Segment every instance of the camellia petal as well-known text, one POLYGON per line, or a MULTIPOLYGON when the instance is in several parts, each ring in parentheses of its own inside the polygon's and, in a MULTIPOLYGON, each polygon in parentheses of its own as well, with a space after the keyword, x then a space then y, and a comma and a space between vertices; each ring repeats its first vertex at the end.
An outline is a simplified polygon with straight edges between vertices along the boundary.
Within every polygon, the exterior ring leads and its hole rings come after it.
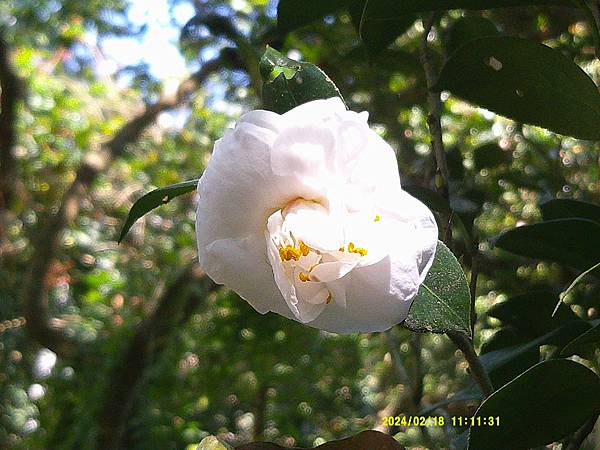
POLYGON ((348 112, 340 99, 310 101, 282 115, 264 111, 254 111, 247 114, 215 144, 212 157, 198 185, 199 198, 196 223, 200 262, 209 276, 232 289, 261 313, 271 311, 320 329, 339 333, 385 330, 405 319, 412 301, 433 261, 437 240, 437 227, 432 214, 425 206, 402 190, 394 152, 389 145, 368 127, 366 113, 348 112))

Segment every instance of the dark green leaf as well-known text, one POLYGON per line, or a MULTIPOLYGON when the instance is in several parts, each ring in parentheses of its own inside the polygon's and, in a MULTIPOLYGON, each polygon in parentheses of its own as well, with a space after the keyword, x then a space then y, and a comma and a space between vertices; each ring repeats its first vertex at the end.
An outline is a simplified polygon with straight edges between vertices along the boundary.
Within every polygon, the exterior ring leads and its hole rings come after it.
POLYGON ((349 8, 355 21, 359 22, 363 10, 365 10, 366 24, 373 36, 378 32, 386 33, 391 24, 398 23, 403 20, 405 15, 443 9, 487 9, 512 6, 539 4, 574 6, 569 0, 489 0, 485 1, 471 0, 410 0, 399 2, 394 2, 387 0, 335 0, 279 0, 277 11, 278 27, 284 32, 288 32, 306 25, 329 14, 334 13, 345 7, 349 8))
POLYGON ((159 206, 167 203, 171 200, 176 197, 195 190, 198 183, 198 179, 194 179, 160 188, 154 190, 146 194, 136 201, 130 210, 127 218, 119 236, 118 241, 120 243, 135 221, 153 209, 159 206))
POLYGON ((313 64, 295 61, 284 56, 268 46, 260 61, 260 70, 263 81, 263 108, 282 114, 301 104, 314 100, 335 97, 343 98, 335 85, 323 71, 313 64))
POLYGON ((600 223, 600 205, 571 199, 554 199, 545 203, 540 206, 542 214, 544 220, 551 220, 565 218, 579 218, 591 220, 600 223))
POLYGON ((568 342, 590 329, 591 325, 587 322, 582 320, 576 320, 567 323, 552 331, 536 338, 528 342, 496 350, 483 354, 480 358, 482 363, 489 374, 494 386, 498 387, 503 385, 539 360, 539 347, 542 345, 552 345, 561 348, 568 342))
POLYGON ((578 428, 600 408, 600 378, 593 372, 584 366, 569 360, 557 359, 539 363, 497 391, 484 401, 477 411, 474 418, 500 417, 500 426, 475 426, 470 429, 469 450, 489 450, 524 449, 544 445, 564 437, 578 428))
POLYGON ((510 161, 510 153, 503 151, 496 143, 488 143, 474 149, 473 152, 473 158, 475 167, 478 171, 484 168, 493 168, 510 161))
POLYGON ((456 21, 451 27, 447 44, 447 52, 450 54, 468 42, 478 38, 498 35, 499 32, 495 24, 486 18, 473 16, 474 17, 463 17, 456 21))
POLYGON ((511 37, 487 37, 472 41, 452 54, 443 68, 434 90, 448 90, 460 97, 495 112, 519 121, 547 128, 555 132, 584 139, 600 139, 600 95, 592 80, 579 67, 556 50, 532 41, 511 37))
POLYGON ((389 8, 389 3, 376 5, 377 10, 371 7, 371 1, 355 0, 350 3, 349 11, 360 38, 372 55, 376 55, 393 42, 396 38, 404 33, 414 23, 417 18, 415 14, 402 14, 396 15, 393 19, 389 18, 384 25, 372 23, 371 18, 385 13, 389 8))
POLYGON ((438 241, 434 262, 419 290, 414 300, 407 318, 402 325, 413 331, 443 333, 450 331, 457 331, 470 335, 470 298, 469 287, 462 268, 452 253, 443 243, 438 241))
POLYGON ((329 14, 333 13, 347 5, 350 0, 321 0, 310 2, 302 0, 280 0, 278 4, 277 13, 277 21, 279 29, 283 32, 288 32, 306 25, 329 14))
MULTIPOLYGON (((387 434, 371 430, 361 432, 355 436, 326 443, 313 448, 321 450, 363 450, 367 449, 388 450, 404 450, 404 447, 399 444, 395 439, 387 434)), ((243 445, 236 447, 236 450, 283 450, 285 448, 274 443, 262 442, 243 445)), ((292 450, 303 450, 298 447, 293 447, 292 450)))
POLYGON ((515 327, 525 334, 535 337, 545 334, 566 323, 578 319, 569 307, 561 303, 561 305, 553 316, 552 314, 558 301, 558 296, 549 291, 536 291, 512 297, 505 301, 497 304, 493 306, 487 311, 487 315, 498 319, 502 321, 503 325, 510 325, 515 327))
POLYGON ((594 350, 600 347, 600 323, 597 323, 596 325, 567 344, 561 351, 561 356, 567 357, 575 354, 588 359, 592 357, 594 350))
POLYGON ((600 261, 600 224, 584 219, 559 219, 520 227, 509 230, 498 237, 495 244, 498 247, 518 255, 539 259, 546 259, 568 265, 583 270, 587 269, 600 261))

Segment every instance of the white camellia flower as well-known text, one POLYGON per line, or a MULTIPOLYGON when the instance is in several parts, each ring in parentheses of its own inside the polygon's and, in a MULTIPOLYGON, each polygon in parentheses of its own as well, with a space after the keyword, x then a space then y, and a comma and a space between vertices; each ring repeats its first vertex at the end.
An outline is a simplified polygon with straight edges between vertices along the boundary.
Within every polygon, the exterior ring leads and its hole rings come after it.
POLYGON ((431 210, 401 189, 395 154, 389 145, 367 126, 367 113, 348 112, 339 97, 303 104, 282 115, 262 110, 249 112, 215 144, 211 159, 198 185, 199 198, 196 227, 200 262, 207 274, 216 282, 230 287, 261 313, 273 312, 320 329, 340 333, 386 330, 406 318, 410 306, 433 261, 437 240, 437 227, 431 210))

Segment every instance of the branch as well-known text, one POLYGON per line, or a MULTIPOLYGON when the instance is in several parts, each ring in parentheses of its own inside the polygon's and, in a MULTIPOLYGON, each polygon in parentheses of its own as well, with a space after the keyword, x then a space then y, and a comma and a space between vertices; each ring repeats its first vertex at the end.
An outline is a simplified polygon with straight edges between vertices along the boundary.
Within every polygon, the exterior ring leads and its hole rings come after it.
POLYGON ((117 450, 123 447, 123 439, 136 396, 142 384, 144 374, 152 359, 163 351, 174 331, 185 323, 199 303, 199 297, 203 299, 218 287, 194 265, 187 268, 166 290, 161 296, 155 309, 139 326, 122 357, 112 369, 109 375, 109 382, 99 414, 99 429, 95 448, 105 450, 117 450), (200 286, 201 291, 200 295, 192 295, 191 288, 194 284, 200 286))
POLYGON ((431 134, 431 143, 434 154, 437 167, 436 188, 440 194, 446 199, 448 199, 449 174, 446 159, 442 137, 441 118, 441 104, 440 93, 432 92, 431 88, 435 83, 437 77, 428 43, 428 37, 435 23, 438 19, 441 13, 439 12, 433 12, 426 21, 423 21, 424 29, 419 50, 420 58, 425 74, 428 92, 427 96, 430 112, 427 119, 428 126, 431 134))
POLYGON ((51 317, 47 299, 47 288, 45 281, 52 261, 56 256, 62 231, 71 223, 78 214, 81 201, 84 196, 99 174, 105 170, 111 161, 122 155, 126 148, 136 142, 147 127, 155 121, 159 114, 167 110, 180 106, 191 99, 198 88, 210 75, 222 66, 217 58, 207 63, 196 73, 182 83, 174 96, 164 98, 153 104, 147 105, 144 111, 123 126, 112 139, 102 145, 99 150, 87 155, 77 172, 74 180, 63 196, 58 213, 48 219, 46 227, 39 235, 33 245, 34 252, 29 264, 30 270, 24 285, 23 300, 25 314, 30 335, 42 345, 65 357, 72 357, 80 352, 78 344, 64 333, 66 322, 51 317))
POLYGON ((468 362, 471 375, 480 388, 483 395, 484 399, 490 396, 494 392, 494 388, 489 377, 478 356, 474 348, 471 340, 465 335, 461 333, 448 332, 447 335, 452 341, 462 352, 467 362, 468 362))
POLYGON ((16 131, 15 126, 17 105, 21 98, 22 94, 22 82, 16 74, 11 66, 8 45, 0 34, 0 86, 1 90, 0 103, 0 208, 7 208, 10 203, 13 196, 15 164, 15 159, 13 153, 13 149, 16 142, 16 131))
POLYGON ((579 450, 586 439, 593 430, 600 414, 600 411, 591 418, 578 430, 574 433, 573 437, 568 446, 565 450, 579 450))

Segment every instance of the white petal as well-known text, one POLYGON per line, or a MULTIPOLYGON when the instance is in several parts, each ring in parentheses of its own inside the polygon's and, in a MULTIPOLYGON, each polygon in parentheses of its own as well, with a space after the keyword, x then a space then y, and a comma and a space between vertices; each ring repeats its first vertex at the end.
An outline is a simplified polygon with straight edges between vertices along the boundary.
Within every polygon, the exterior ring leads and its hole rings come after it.
POLYGON ((314 124, 320 121, 327 121, 338 115, 347 112, 346 108, 342 100, 338 97, 332 97, 332 98, 321 100, 317 100, 305 103, 283 114, 282 117, 286 123, 295 124, 310 123, 314 124))
POLYGON ((340 279, 353 269, 358 263, 360 257, 355 257, 333 262, 327 262, 319 264, 310 272, 311 279, 320 282, 328 282, 340 279))
POLYGON ((272 174, 270 160, 271 146, 277 136, 273 129, 277 128, 280 118, 276 113, 256 112, 246 115, 233 131, 229 131, 215 145, 211 159, 198 185, 199 197, 197 212, 197 232, 200 248, 218 239, 239 238, 263 231, 268 217, 296 197, 314 198, 320 195, 319 191, 302 180, 292 177, 282 177, 272 174), (270 124, 269 129, 257 124, 270 124))
POLYGON ((343 242, 343 223, 337 218, 331 215, 325 207, 315 202, 302 200, 297 200, 286 207, 283 212, 284 221, 282 228, 284 232, 291 232, 295 238, 302 241, 310 247, 324 251, 337 250, 343 242))
POLYGON ((272 311, 290 318, 293 317, 283 297, 274 280, 272 268, 267 259, 264 234, 259 234, 239 239, 225 239, 214 241, 206 247, 199 249, 199 260, 203 269, 216 283, 224 284, 250 303, 257 311, 263 314, 272 311))

